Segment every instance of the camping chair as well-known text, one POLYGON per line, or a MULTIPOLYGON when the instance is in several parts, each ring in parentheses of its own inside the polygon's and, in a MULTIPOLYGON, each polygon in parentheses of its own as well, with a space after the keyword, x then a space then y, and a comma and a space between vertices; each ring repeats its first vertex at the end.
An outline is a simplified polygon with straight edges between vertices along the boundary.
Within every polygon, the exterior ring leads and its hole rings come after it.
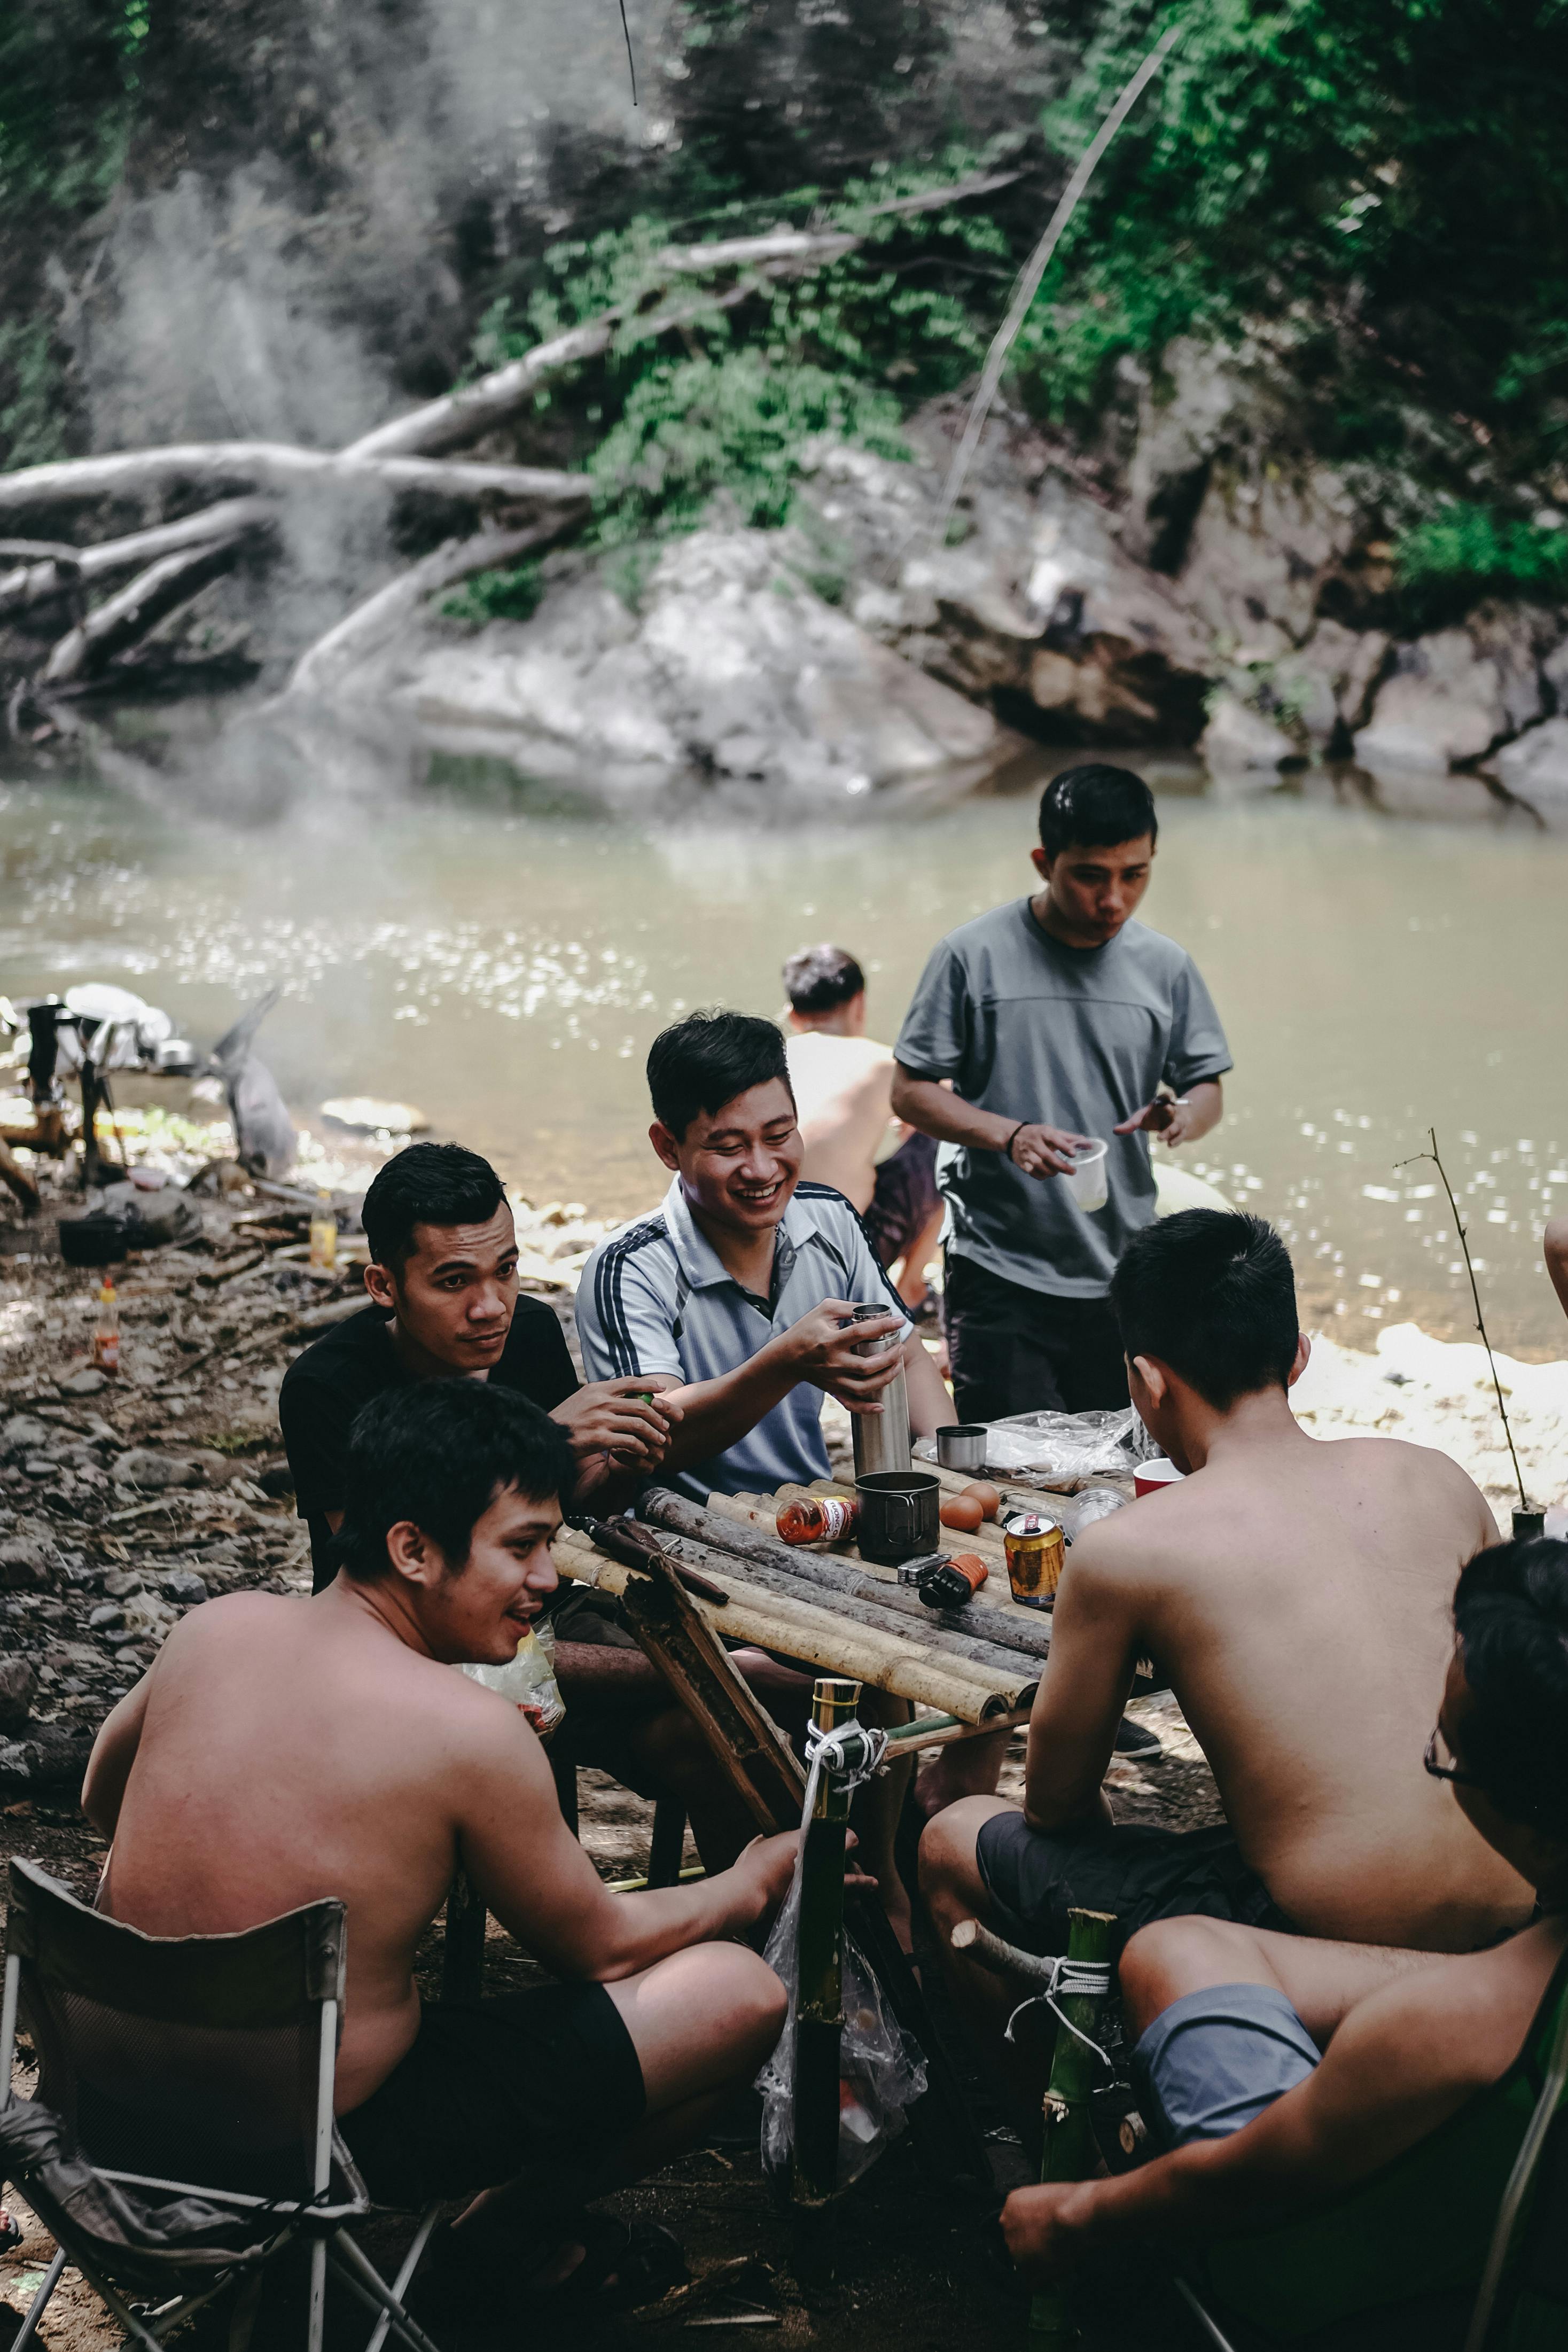
POLYGON ((238 2289, 231 2324, 231 2352, 245 2352, 267 2268, 300 2240, 309 2243, 308 2352, 321 2352, 327 2266, 377 2318, 367 2352, 379 2352, 390 2330, 406 2352, 437 2352, 402 2301, 437 2217, 434 2207, 423 2217, 405 2262, 389 2288, 345 2227, 371 2211, 371 2200, 332 2120, 345 1958, 345 1906, 321 1899, 244 1933, 159 1939, 86 1907, 29 1861, 11 1860, 0 2042, 9 2090, 19 2008, 32 2033, 40 2065, 37 2100, 8 2096, 0 2107, 0 2172, 16 2181, 57 2242, 57 2250, 13 2344, 26 2352, 68 2261, 75 2263, 141 2352, 158 2352, 169 2331, 231 2284, 238 2289), (153 2306, 139 2315, 126 2298, 132 2294, 153 2306))

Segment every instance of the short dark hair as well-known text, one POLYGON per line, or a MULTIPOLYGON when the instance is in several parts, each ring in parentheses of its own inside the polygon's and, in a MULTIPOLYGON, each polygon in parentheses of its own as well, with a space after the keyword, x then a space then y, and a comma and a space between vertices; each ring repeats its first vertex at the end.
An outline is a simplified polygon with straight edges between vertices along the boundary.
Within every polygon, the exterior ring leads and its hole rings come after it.
POLYGON ((356 1580, 370 1582, 390 1572, 386 1538, 392 1526, 410 1520, 437 1545, 455 1572, 467 1564, 475 1526, 500 1493, 511 1488, 537 1501, 557 1496, 570 1506, 577 1478, 573 1453, 565 1430, 517 1391, 484 1381, 453 1378, 419 1381, 385 1391, 363 1406, 351 1425, 346 1461, 344 1517, 333 1548, 339 1564, 356 1580))
POLYGON ((775 1078, 782 1080, 793 1101, 783 1035, 773 1021, 716 1008, 699 1011, 660 1032, 649 1052, 645 1069, 655 1118, 678 1139, 684 1139, 692 1119, 700 1113, 711 1116, 742 1092, 775 1078))
POLYGON ((407 1146, 379 1171, 365 1192, 361 1216, 373 1262, 396 1270, 412 1251, 414 1227, 420 1223, 446 1226, 486 1223, 506 1202, 504 1186, 487 1160, 455 1143, 420 1142, 407 1146))
POLYGON ((1158 824, 1154 798, 1145 782, 1131 771, 1106 763, 1083 763, 1060 773, 1045 787, 1040 805, 1039 824, 1041 845, 1052 859, 1070 845, 1109 846, 1147 835, 1153 843, 1157 837, 1158 824))
POLYGON ((1460 1572, 1453 1612, 1472 1705, 1460 1731, 1463 1769, 1474 1777, 1499 1812, 1568 1843, 1568 1542, 1541 1538, 1506 1542, 1479 1551, 1460 1572))
POLYGON ((1226 1410, 1238 1397, 1272 1386, 1287 1387, 1300 1336, 1292 1265, 1284 1243, 1270 1225, 1254 1215, 1197 1208, 1155 1221, 1130 1242, 1112 1277, 1111 1298, 1126 1356, 1155 1358, 1184 1380, 1215 1410, 1226 1410))
POLYGON ((783 982, 791 1009, 800 1013, 828 1013, 862 994, 866 984, 862 966, 847 950, 826 942, 799 950, 783 966, 783 982))

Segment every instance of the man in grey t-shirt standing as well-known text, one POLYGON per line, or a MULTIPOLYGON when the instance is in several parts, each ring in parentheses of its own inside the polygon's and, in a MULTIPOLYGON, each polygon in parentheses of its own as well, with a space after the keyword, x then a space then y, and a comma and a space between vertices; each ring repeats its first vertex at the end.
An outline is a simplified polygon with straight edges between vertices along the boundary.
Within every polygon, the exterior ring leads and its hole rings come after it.
POLYGON ((1147 887, 1158 829, 1153 797, 1140 777, 1118 767, 1090 763, 1059 774, 1043 793, 1034 864, 1044 887, 959 927, 929 959, 894 1048, 894 1114, 944 1143, 938 1179, 950 1207, 946 1315, 958 1414, 966 1421, 988 1421, 1024 1412, 1111 1407, 1127 1402, 1126 1370, 1108 1297, 1110 1278, 1124 1244, 1155 1217, 1155 1186, 1145 1135, 1159 1132, 1172 1147, 1207 1134, 1222 1116, 1221 1076, 1233 1065, 1206 984, 1185 950, 1132 919, 1147 887), (1080 1209, 1061 1178, 1090 1141, 1107 1143, 1108 1200, 1096 1212, 1080 1209))

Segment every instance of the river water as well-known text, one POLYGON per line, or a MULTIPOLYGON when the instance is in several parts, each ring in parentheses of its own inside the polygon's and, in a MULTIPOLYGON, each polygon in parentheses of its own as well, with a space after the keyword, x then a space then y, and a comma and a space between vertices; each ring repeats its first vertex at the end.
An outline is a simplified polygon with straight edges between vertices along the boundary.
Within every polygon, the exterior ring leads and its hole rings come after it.
MULTIPOLYGON (((776 1011, 782 957, 812 939, 846 944, 868 969, 873 1031, 891 1038, 931 943, 977 910, 1029 889, 1036 773, 1019 792, 790 824, 687 802, 681 813, 636 816, 563 804, 540 789, 463 776, 369 808, 323 808, 259 830, 194 822, 92 775, 13 762, 0 771, 0 990, 15 997, 90 979, 115 981, 162 1005, 203 1045, 274 979, 287 992, 264 1031, 265 1053, 303 1122, 333 1095, 368 1094, 417 1104, 434 1128, 484 1149, 532 1201, 580 1201, 595 1213, 632 1213, 656 1200, 663 1183, 647 1145, 642 1055, 662 1023, 702 1003, 776 1011)), ((1379 1324, 1411 1318, 1448 1337, 1467 1332, 1469 1291, 1435 1169, 1409 1160, 1433 1125, 1467 1213, 1494 1340, 1527 1356, 1561 1352, 1564 1330, 1539 1259, 1543 1218, 1567 1207, 1568 841, 1490 807, 1480 786, 1431 782, 1392 808, 1326 776, 1237 793, 1187 766, 1150 766, 1163 825, 1145 919, 1191 949, 1215 995, 1236 1055, 1225 1122, 1188 1162, 1280 1225, 1295 1251, 1308 1315, 1346 1342, 1369 1345, 1379 1324)))

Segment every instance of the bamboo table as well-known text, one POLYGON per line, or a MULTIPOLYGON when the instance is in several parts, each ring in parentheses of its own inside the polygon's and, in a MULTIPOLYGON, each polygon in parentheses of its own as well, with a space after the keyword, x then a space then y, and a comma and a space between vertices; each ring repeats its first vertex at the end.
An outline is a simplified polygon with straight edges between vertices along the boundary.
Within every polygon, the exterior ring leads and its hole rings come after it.
MULTIPOLYGON (((854 1547, 787 1548, 776 1540, 776 1510, 800 1488, 768 1496, 711 1497, 706 1509, 665 1490, 651 1489, 640 1506, 644 1518, 564 1529, 553 1549, 559 1573, 618 1595, 631 1628, 702 1730, 716 1758, 765 1833, 800 1823, 805 1777, 790 1746, 731 1663, 725 1640, 756 1644, 809 1663, 849 1685, 868 1683, 922 1709, 898 1745, 912 1749, 1009 1729, 1024 1721, 1050 1645, 1050 1614, 1012 1601, 999 1532, 988 1526, 977 1537, 943 1535, 946 1549, 980 1551, 992 1573, 965 1611, 933 1612, 890 1570, 861 1559, 854 1547)), ((912 1971, 876 1898, 852 1889, 846 1913, 899 2023, 919 2042, 927 2057, 928 2088, 911 2119, 947 2174, 967 2173, 988 2189, 991 2179, 983 2143, 912 1971)), ((823 2175, 823 2148, 837 2145, 836 2075, 832 2113, 803 2116, 797 2097, 797 2138, 814 2152, 794 2181, 798 2203, 821 2205, 833 2189, 823 2175)), ((1043 1497, 1020 1489, 1015 1500, 1038 1508, 1043 1497)), ((816 2020, 831 2026, 819 1994, 816 2020)), ((966 1482, 940 1473, 948 1489, 966 1482)), ((844 1491, 823 1480, 817 1491, 844 1491)))

